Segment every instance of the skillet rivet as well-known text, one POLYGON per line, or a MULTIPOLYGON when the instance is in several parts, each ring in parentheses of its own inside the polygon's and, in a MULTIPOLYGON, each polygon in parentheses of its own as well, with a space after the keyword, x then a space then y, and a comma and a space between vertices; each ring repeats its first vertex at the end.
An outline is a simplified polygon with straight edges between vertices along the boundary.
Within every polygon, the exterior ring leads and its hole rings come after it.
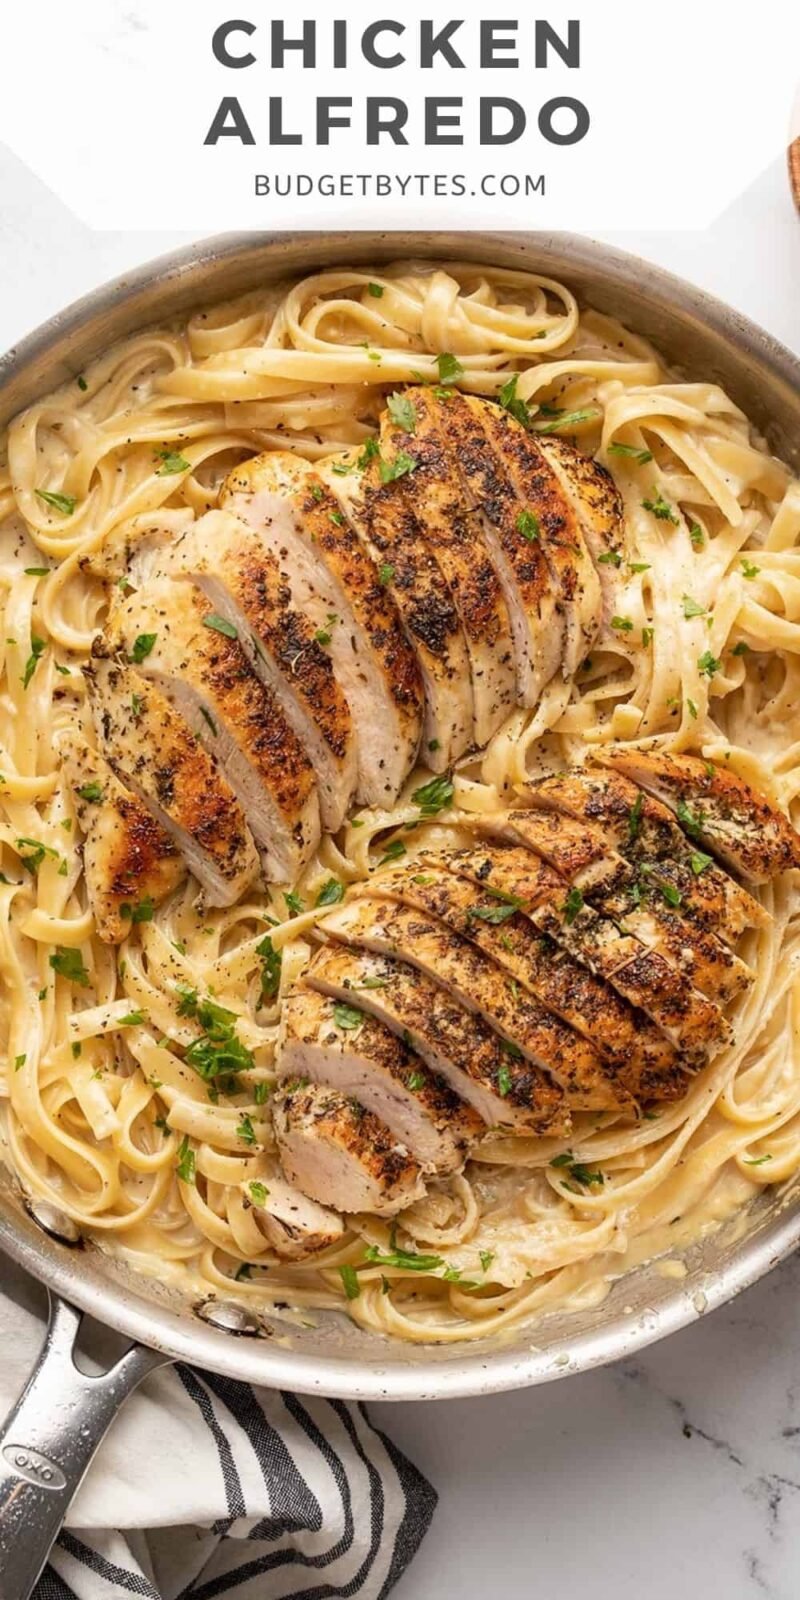
POLYGON ((223 1301, 209 1300, 202 1303, 196 1308, 198 1316, 215 1328, 241 1336, 254 1336, 260 1331, 258 1319, 250 1312, 236 1303, 223 1301))
POLYGON ((65 1244, 76 1245, 81 1242, 81 1231, 75 1221, 53 1204, 45 1199, 35 1198, 26 1202, 26 1206, 33 1219, 47 1234, 65 1244))

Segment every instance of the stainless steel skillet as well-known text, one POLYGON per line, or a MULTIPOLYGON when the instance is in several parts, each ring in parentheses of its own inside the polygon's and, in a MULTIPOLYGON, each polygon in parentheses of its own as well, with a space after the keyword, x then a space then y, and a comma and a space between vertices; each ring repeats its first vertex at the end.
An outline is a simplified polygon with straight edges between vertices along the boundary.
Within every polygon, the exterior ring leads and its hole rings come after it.
MULTIPOLYGON (((219 1303, 199 1307, 74 1239, 67 1221, 45 1207, 27 1208, 14 1180, 0 1169, 0 1247, 49 1288, 54 1312, 37 1371, 0 1436, 0 1600, 26 1600, 86 1467, 120 1404, 155 1365, 179 1358, 256 1384, 361 1399, 419 1399, 488 1393, 539 1383, 618 1359, 682 1326, 754 1282, 800 1243, 800 1198, 765 1192, 745 1216, 685 1254, 686 1278, 676 1282, 646 1267, 617 1284, 600 1308, 552 1317, 510 1339, 466 1345, 410 1346, 359 1331, 339 1316, 322 1318, 318 1327, 296 1330, 219 1303), (83 1311, 133 1341, 122 1361, 104 1377, 88 1378, 73 1364, 72 1349, 83 1311)), ((685 284, 635 258, 569 234, 309 234, 223 236, 164 258, 99 291, 53 319, 0 361, 0 427, 20 409, 79 371, 91 357, 131 331, 264 284, 329 266, 439 257, 538 270, 567 282, 586 301, 646 334, 690 377, 718 380, 733 395, 779 454, 800 472, 800 362, 747 320, 685 284)))

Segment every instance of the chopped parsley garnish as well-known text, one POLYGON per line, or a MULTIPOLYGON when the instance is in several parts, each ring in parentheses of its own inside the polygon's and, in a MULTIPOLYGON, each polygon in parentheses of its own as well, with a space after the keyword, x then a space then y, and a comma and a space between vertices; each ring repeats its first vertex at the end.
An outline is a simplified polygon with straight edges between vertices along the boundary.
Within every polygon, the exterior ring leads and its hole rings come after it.
MULTIPOLYGON (((556 414, 553 419, 541 424, 537 421, 534 425, 536 432, 544 435, 568 431, 587 421, 595 421, 600 414, 594 409, 584 409, 571 412, 561 412, 556 414)), ((540 414, 547 415, 547 410, 542 406, 540 414)))
POLYGON ((451 778, 447 776, 441 776, 435 778, 412 793, 411 798, 413 804, 419 806, 422 817, 430 817, 449 807, 452 803, 454 794, 454 786, 451 778))
POLYGON ((161 463, 157 469, 157 475, 165 476, 177 474, 191 469, 191 463, 182 455, 178 452, 165 448, 157 453, 157 458, 161 463))
POLYGON ((682 903, 682 896, 680 892, 674 885, 665 882, 658 885, 659 890, 663 898, 668 905, 673 908, 678 908, 682 903))
POLYGON ((761 569, 744 557, 741 562, 741 568, 744 578, 750 580, 754 579, 759 573, 761 569))
POLYGON ((356 469, 361 472, 365 471, 370 461, 374 459, 380 455, 380 448, 378 440, 375 436, 371 436, 366 440, 360 455, 356 462, 356 469))
POLYGON ((499 1067, 497 1074, 497 1083, 499 1095, 503 1098, 507 1097, 511 1091, 513 1084, 512 1074, 508 1067, 504 1064, 499 1067))
POLYGON ((146 1013, 139 1009, 130 1012, 119 1019, 119 1027, 131 1027, 143 1025, 146 1021, 146 1013))
POLYGON ((482 921, 494 926, 501 926, 515 915, 516 911, 520 908, 521 902, 509 898, 509 902, 505 903, 500 903, 490 906, 479 906, 470 908, 468 914, 470 918, 482 921))
POLYGON ((261 974, 261 994, 263 1000, 274 1000, 278 995, 280 983, 282 966, 282 953, 274 949, 271 936, 267 934, 256 947, 256 953, 262 957, 263 964, 261 974))
POLYGON ((97 780, 78 788, 77 793, 80 798, 89 803, 98 803, 102 801, 103 797, 103 790, 101 785, 97 780))
POLYGON ((135 720, 140 716, 144 705, 144 697, 137 693, 131 695, 131 714, 135 720))
POLYGON ((699 524, 695 522, 690 522, 689 531, 691 541, 695 548, 702 548, 705 542, 705 538, 703 530, 699 524))
POLYGON ((253 1094, 254 1101, 257 1106, 261 1106, 265 1104, 269 1096, 270 1090, 270 1085, 264 1080, 258 1082, 254 1085, 253 1094))
POLYGON ((195 991, 186 990, 178 1013, 194 1016, 204 1031, 186 1050, 185 1060, 205 1082, 211 1083, 218 1078, 232 1076, 244 1070, 252 1070, 254 1066, 253 1054, 237 1038, 235 1032, 236 1014, 209 999, 198 1001, 195 991))
POLYGON ((445 385, 464 375, 465 370, 461 363, 453 354, 445 352, 438 355, 436 359, 440 383, 445 385))
POLYGON ((716 658, 710 650, 706 650, 698 659, 697 665, 701 673, 705 675, 710 679, 720 670, 721 664, 720 660, 716 658))
POLYGON ((384 288, 379 284, 371 281, 368 285, 368 292, 371 297, 378 298, 382 298, 384 294, 384 288))
POLYGON ((599 564, 613 565, 616 568, 620 568, 622 564, 622 556, 617 550, 610 550, 597 557, 599 564))
POLYGON ((417 1092, 425 1087, 426 1079, 424 1073, 420 1072, 412 1072, 406 1080, 407 1087, 413 1092, 417 1092))
POLYGON ((571 1150, 560 1154, 550 1161, 551 1168, 567 1170, 571 1179, 582 1187, 601 1186, 605 1183, 604 1173, 597 1171, 592 1171, 583 1163, 576 1161, 571 1150))
POLYGON ((331 877, 324 883, 317 896, 315 904, 319 907, 336 904, 343 900, 345 891, 343 883, 335 877, 331 877))
POLYGON ((387 462, 381 458, 379 471, 381 482, 386 484, 397 480, 416 471, 420 462, 404 451, 399 451, 392 462, 387 462))
POLYGON ((651 570, 651 563, 633 562, 629 562, 628 565, 630 572, 637 575, 645 572, 651 570))
POLYGON ((79 375, 76 379, 76 384, 81 392, 87 392, 88 388, 88 383, 83 375, 79 375))
POLYGON ((691 717, 696 720, 699 714, 697 705, 692 699, 687 697, 687 708, 691 717))
POLYGON ((766 1154, 755 1158, 745 1158, 745 1164, 753 1166, 759 1166, 771 1160, 773 1156, 770 1154, 766 1154))
POLYGON ((357 1299, 361 1291, 357 1272, 352 1265, 345 1264, 339 1267, 339 1271, 346 1297, 350 1301, 357 1299))
POLYGON ((751 647, 744 641, 740 641, 733 647, 733 655, 740 657, 749 653, 751 647))
POLYGON ((39 577, 44 577, 48 576, 51 569, 48 567, 31 567, 24 569, 25 575, 39 577))
POLYGON ((58 852, 54 849, 37 840, 25 837, 18 837, 16 843, 22 865, 33 875, 37 872, 46 857, 58 860, 58 852))
POLYGON ((287 909, 292 916, 303 914, 306 908, 303 901, 299 895, 294 892, 284 892, 284 899, 287 909))
POLYGON ((210 730, 213 736, 217 737, 218 729, 214 719, 205 707, 201 706, 200 711, 203 718, 210 730))
POLYGON ((616 442, 608 446, 608 454, 631 458, 641 465, 649 464, 653 459, 652 452, 647 449, 616 442))
POLYGON ((432 1254, 419 1254, 399 1248, 394 1248, 384 1253, 376 1246, 368 1246, 365 1251, 365 1260, 371 1263, 411 1271, 430 1273, 444 1266, 444 1257, 432 1254))
POLYGON ((540 526, 537 516, 532 512, 525 510, 518 515, 515 525, 517 531, 529 542, 534 542, 540 538, 540 526))
POLYGON ((495 1258, 495 1252, 490 1250, 480 1250, 479 1257, 482 1269, 485 1274, 491 1265, 495 1258))
POLYGON ((235 639, 239 636, 236 627, 228 620, 212 612, 203 618, 203 625, 208 628, 230 639, 235 639))
POLYGON ((709 855, 703 852, 697 851, 692 854, 690 858, 690 864, 692 872, 695 876, 699 876, 712 864, 713 858, 709 855))
POLYGON ((341 527, 345 525, 345 519, 341 511, 337 509, 330 513, 330 521, 336 526, 341 527))
POLYGON ((397 860, 404 856, 407 852, 406 845, 400 840, 396 839, 388 845, 380 861, 380 866, 397 860))
POLYGON ((79 949, 59 947, 49 957, 49 964, 53 971, 66 979, 83 987, 88 987, 90 980, 88 971, 83 962, 79 949))
POLYGON ((504 1054, 513 1060, 523 1060, 523 1052, 515 1042, 501 1037, 499 1041, 500 1047, 504 1054))
POLYGON ((27 1059, 26 1052, 15 1056, 14 1067, 15 1072, 20 1071, 25 1064, 27 1059))
POLYGON ((35 493, 47 506, 57 511, 63 516, 70 516, 74 513, 77 503, 77 498, 64 494, 36 489, 35 493))
POLYGON ((621 632, 631 632, 634 626, 633 622, 629 617, 619 616, 614 616, 611 620, 611 628, 616 631, 621 632))
POLYGON ((646 649, 651 644, 654 638, 655 631, 652 626, 647 626, 642 629, 642 644, 646 649))
POLYGON ((378 570, 378 582, 384 587, 391 583, 395 575, 395 570, 394 566, 388 563, 382 563, 378 570))
POLYGON ((657 520, 669 522, 674 525, 678 525, 680 520, 674 509, 664 498, 660 492, 654 494, 654 498, 646 499, 642 502, 644 509, 654 515, 657 520))
POLYGON ((700 834, 704 818, 702 812, 695 816, 685 801, 681 798, 678 803, 676 810, 678 820, 691 836, 696 837, 700 834))
POLYGON ((415 434, 417 425, 417 413, 414 403, 408 396, 401 393, 396 392, 388 397, 387 408, 392 421, 399 427, 409 434, 415 434))
POLYGON ((143 898, 141 902, 134 904, 123 903, 120 907, 120 912, 123 917, 129 918, 133 926, 153 919, 154 911, 154 904, 150 896, 143 898))
POLYGON ((236 1135, 241 1141, 250 1146, 256 1144, 256 1136, 254 1127, 251 1119, 249 1115, 243 1114, 236 1129, 236 1135))
POLYGON ((354 1031, 358 1029, 364 1024, 365 1016, 363 1012, 345 1003, 340 1002, 335 1005, 333 1014, 336 1026, 345 1031, 354 1031))
POLYGON ((499 403, 514 419, 527 429, 531 423, 531 416, 528 404, 517 396, 518 374, 514 374, 503 386, 500 390, 498 396, 499 403))
POLYGON ((39 660, 46 647, 46 640, 31 634, 30 646, 31 652, 26 662, 22 679, 23 688, 27 689, 35 671, 39 660))
POLYGON ((144 633, 137 636, 134 642, 130 655, 130 659, 134 664, 139 664, 152 652, 157 640, 157 633, 144 633))
POLYGON ((178 1150, 176 1167, 179 1179, 185 1183, 193 1185, 196 1181, 196 1158, 194 1150, 191 1148, 188 1135, 184 1135, 178 1150))
POLYGON ((684 594, 682 598, 683 610, 684 619, 690 620, 705 615, 707 608, 688 595, 684 594))
POLYGON ((628 822, 628 836, 629 842, 634 842, 639 836, 644 803, 644 796, 641 791, 637 796, 629 813, 628 822))
POLYGON ((314 637, 315 641, 321 646, 326 647, 331 643, 332 635, 328 630, 320 629, 315 632, 314 637))
POLYGON ((563 904, 560 909, 563 913, 568 927, 573 925, 584 905, 584 898, 582 893, 577 887, 572 886, 563 904))

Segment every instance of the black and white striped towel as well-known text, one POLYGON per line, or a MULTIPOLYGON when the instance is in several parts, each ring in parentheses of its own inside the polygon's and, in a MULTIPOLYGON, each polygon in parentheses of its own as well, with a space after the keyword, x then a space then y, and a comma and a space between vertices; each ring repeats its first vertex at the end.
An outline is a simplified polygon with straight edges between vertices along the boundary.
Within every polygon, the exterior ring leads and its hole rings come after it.
MULTIPOLYGON (((409 1461, 369 1421, 363 1408, 338 1401, 278 1394, 179 1366, 156 1371, 129 1401, 112 1428, 73 1505, 65 1528, 33 1600, 217 1600, 326 1600, 338 1597, 379 1600, 388 1595, 416 1552, 437 1504, 435 1491, 409 1461)), ((8 1410, 23 1386, 44 1329, 26 1297, 0 1299, 0 1405, 8 1410)))

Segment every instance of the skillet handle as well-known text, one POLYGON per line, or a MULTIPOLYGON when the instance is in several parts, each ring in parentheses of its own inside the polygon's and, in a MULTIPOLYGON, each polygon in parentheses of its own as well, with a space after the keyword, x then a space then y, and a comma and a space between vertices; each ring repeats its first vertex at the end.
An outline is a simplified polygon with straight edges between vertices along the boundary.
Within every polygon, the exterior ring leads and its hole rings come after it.
POLYGON ((70 1505, 95 1452, 121 1405, 150 1371, 168 1359, 141 1346, 132 1346, 112 1368, 98 1376, 87 1376, 77 1369, 72 1355, 83 1317, 75 1308, 51 1295, 49 1325, 38 1361, 25 1390, 0 1431, 0 1600, 28 1600, 48 1557, 70 1505))

